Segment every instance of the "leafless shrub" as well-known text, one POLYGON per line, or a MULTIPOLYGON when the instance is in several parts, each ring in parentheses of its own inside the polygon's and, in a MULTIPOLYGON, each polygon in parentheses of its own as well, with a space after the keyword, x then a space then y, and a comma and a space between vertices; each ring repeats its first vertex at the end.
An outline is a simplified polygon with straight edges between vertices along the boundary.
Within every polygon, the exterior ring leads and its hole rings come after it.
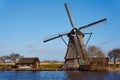
POLYGON ((90 60, 90 64, 93 65, 97 65, 101 66, 102 65, 106 65, 107 63, 107 58, 105 56, 103 51, 99 48, 95 46, 89 46, 87 49, 88 55, 90 60))
POLYGON ((120 60, 120 48, 117 49, 114 49, 109 52, 108 54, 110 61, 113 61, 114 63, 114 69, 116 65, 116 62, 120 60))

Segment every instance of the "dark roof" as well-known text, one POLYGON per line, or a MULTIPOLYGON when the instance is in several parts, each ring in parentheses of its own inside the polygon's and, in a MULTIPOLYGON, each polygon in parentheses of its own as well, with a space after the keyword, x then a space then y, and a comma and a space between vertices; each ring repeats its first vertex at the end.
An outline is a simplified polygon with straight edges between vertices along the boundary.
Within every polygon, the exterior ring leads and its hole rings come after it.
POLYGON ((36 57, 34 58, 20 58, 17 63, 18 64, 26 64, 27 62, 27 64, 31 63, 35 63, 35 61, 39 61, 40 62, 38 58, 36 57))

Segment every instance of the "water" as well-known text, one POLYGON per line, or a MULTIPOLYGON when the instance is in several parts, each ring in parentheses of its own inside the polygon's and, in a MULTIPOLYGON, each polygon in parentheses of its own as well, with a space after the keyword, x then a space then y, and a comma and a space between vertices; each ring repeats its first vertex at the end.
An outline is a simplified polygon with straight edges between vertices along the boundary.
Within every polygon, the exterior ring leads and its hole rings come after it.
POLYGON ((39 71, 35 72, 29 71, 18 71, 20 72, 16 71, 17 72, 13 71, 0 71, 0 80, 120 80, 120 72, 88 72, 72 71, 39 71))

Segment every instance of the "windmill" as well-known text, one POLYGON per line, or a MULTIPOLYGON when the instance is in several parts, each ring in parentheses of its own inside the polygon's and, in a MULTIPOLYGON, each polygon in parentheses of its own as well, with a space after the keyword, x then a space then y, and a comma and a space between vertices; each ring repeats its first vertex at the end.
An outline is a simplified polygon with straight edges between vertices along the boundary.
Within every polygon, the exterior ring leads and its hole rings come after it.
POLYGON ((86 25, 82 26, 78 28, 76 28, 74 24, 70 13, 69 8, 67 4, 65 4, 65 8, 67 12, 70 22, 71 26, 72 26, 72 30, 69 32, 57 34, 57 35, 45 38, 43 42, 47 42, 54 39, 59 38, 61 38, 67 46, 67 49, 65 57, 65 67, 63 68, 72 69, 70 68, 78 69, 80 65, 89 65, 88 55, 85 47, 84 40, 84 36, 87 34, 89 34, 90 35, 86 44, 86 46, 88 42, 92 34, 92 33, 82 33, 81 29, 82 30, 92 26, 105 21, 107 20, 106 18, 102 19, 86 25), (68 44, 67 44, 63 38, 63 36, 68 36, 69 39, 68 44))

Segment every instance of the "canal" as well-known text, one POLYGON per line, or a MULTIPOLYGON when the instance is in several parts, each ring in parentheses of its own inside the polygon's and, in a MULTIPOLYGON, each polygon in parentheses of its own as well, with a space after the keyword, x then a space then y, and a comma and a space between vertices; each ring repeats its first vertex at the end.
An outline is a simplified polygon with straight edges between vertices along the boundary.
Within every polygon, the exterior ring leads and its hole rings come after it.
POLYGON ((120 80, 120 72, 89 72, 73 71, 35 71, 37 72, 29 71, 0 71, 0 80, 120 80))

